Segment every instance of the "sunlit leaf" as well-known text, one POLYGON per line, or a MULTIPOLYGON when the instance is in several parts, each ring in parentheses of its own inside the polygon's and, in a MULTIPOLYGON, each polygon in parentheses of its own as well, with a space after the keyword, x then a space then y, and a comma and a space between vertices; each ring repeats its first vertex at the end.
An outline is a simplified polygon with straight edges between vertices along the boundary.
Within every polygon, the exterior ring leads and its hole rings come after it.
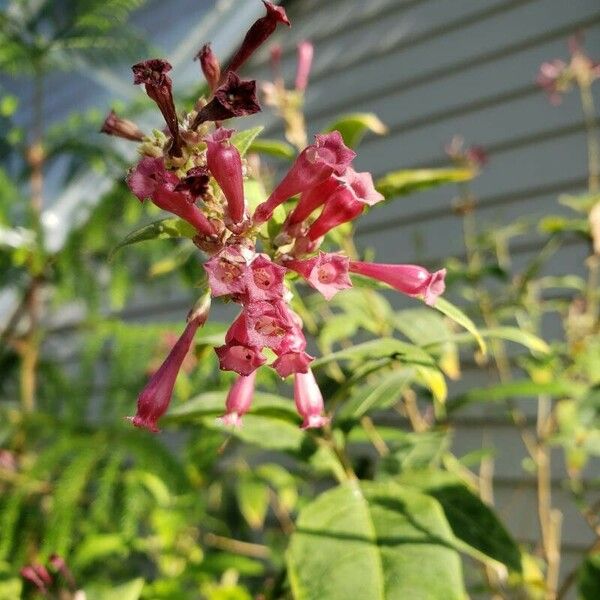
POLYGON ((251 146, 256 137, 263 131, 264 127, 262 125, 257 127, 240 131, 234 134, 231 139, 232 144, 237 148, 241 156, 244 156, 251 146))
POLYGON ((249 151, 270 155, 275 157, 289 160, 293 160, 296 155, 296 151, 293 146, 283 141, 272 139, 266 139, 254 139, 249 147, 249 151))
POLYGON ((462 582, 460 558, 452 546, 454 537, 440 505, 431 497, 387 481, 377 482, 347 483, 326 492, 301 510, 287 553, 288 572, 293 595, 296 600, 346 600, 350 598, 365 600, 382 600, 386 598, 426 598, 430 600, 464 600, 465 594, 462 582))
POLYGON ((325 129, 326 133, 336 130, 340 132, 346 145, 354 149, 369 131, 379 135, 387 134, 388 128, 374 113, 352 113, 340 117, 325 129))
POLYGON ((438 297, 434 305, 433 306, 443 314, 460 325, 474 336, 483 354, 487 353, 487 346, 478 329, 471 319, 458 308, 443 297, 438 297))
POLYGON ((124 247, 146 241, 159 239, 188 238, 192 238, 198 233, 189 223, 177 218, 166 218, 152 223, 132 232, 113 248, 109 256, 109 260, 114 259, 115 255, 124 247))
POLYGON ((438 169, 427 169, 401 170, 389 173, 378 180, 375 185, 376 189, 387 199, 407 194, 450 183, 454 183, 466 181, 473 179, 476 175, 476 171, 468 168, 442 168, 438 169))

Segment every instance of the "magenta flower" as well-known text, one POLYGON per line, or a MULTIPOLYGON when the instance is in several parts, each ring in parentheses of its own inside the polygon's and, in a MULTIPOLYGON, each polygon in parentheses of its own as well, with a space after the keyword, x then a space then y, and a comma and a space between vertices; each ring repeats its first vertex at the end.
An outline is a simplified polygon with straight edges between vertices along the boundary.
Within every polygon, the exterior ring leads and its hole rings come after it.
POLYGON ((44 594, 48 594, 48 589, 52 584, 53 580, 46 567, 40 564, 33 564, 31 565, 27 565, 20 569, 20 573, 21 577, 36 587, 38 591, 42 592, 44 594))
POLYGON ((175 191, 180 181, 176 174, 165 169, 163 159, 157 158, 144 157, 128 175, 127 182, 130 189, 142 202, 149 197, 153 203, 160 208, 178 216, 192 225, 199 233, 209 236, 215 235, 215 230, 202 211, 194 205, 189 194, 184 191, 175 191))
POLYGON ((237 71, 250 57, 272 34, 275 30, 278 23, 283 23, 289 27, 290 23, 283 7, 274 5, 270 2, 263 0, 266 10, 266 15, 255 22, 248 31, 240 47, 232 58, 224 72, 237 71))
POLYGON ((323 415, 324 409, 324 403, 322 394, 312 372, 309 368, 306 373, 296 373, 294 379, 294 394, 295 404, 298 412, 303 419, 302 428, 304 429, 321 427, 329 423, 330 419, 323 415))
POLYGON ((205 139, 207 146, 207 166, 226 197, 229 216, 234 225, 240 223, 244 220, 246 210, 245 205, 242 170, 242 162, 240 154, 236 147, 229 142, 234 130, 220 128, 205 139))
POLYGON ((170 155, 175 156, 181 156, 181 144, 178 120, 173 98, 172 93, 172 82, 167 73, 173 68, 168 61, 161 59, 151 59, 136 64, 132 68, 134 76, 134 84, 144 84, 147 95, 156 103, 164 118, 172 137, 171 147, 169 151, 170 155))
POLYGON ((546 92, 551 103, 557 105, 561 103, 562 99, 562 95, 568 88, 570 84, 568 74, 568 65, 563 61, 559 59, 552 60, 554 61, 545 62, 541 65, 535 82, 546 92))
POLYGON ((371 174, 367 172, 358 173, 349 167, 345 175, 340 179, 345 185, 331 194, 317 220, 312 224, 307 233, 307 237, 311 240, 315 240, 323 236, 332 229, 344 223, 351 221, 361 214, 365 206, 371 206, 385 199, 374 187, 371 174))
POLYGON ((283 300, 273 300, 267 301, 262 301, 252 302, 246 306, 244 312, 248 339, 249 339, 252 346, 261 347, 267 347, 277 351, 281 346, 284 341, 286 335, 294 328, 295 324, 292 316, 286 304, 283 300))
POLYGON ((256 96, 256 80, 242 80, 233 72, 229 72, 224 83, 217 88, 211 101, 200 109, 190 128, 193 130, 206 121, 222 121, 234 117, 246 116, 259 112, 261 109, 256 96))
POLYGON ((180 181, 176 174, 170 171, 166 170, 163 159, 159 158, 144 157, 139 162, 134 169, 130 170, 127 179, 128 186, 134 195, 141 201, 148 199, 152 199, 157 187, 164 187, 173 190, 180 181))
POLYGON ((298 54, 298 59, 295 83, 295 89, 298 91, 304 92, 307 86, 313 58, 314 49, 312 44, 308 41, 303 41, 298 44, 297 50, 298 54))
POLYGON ((245 277, 248 301, 252 302, 262 300, 276 300, 282 298, 284 293, 284 287, 283 283, 286 271, 285 268, 272 262, 267 255, 261 254, 255 258, 246 272, 245 277))
POLYGON ((218 87, 221 76, 221 71, 220 64, 209 43, 204 45, 196 55, 195 58, 199 60, 202 72, 212 92, 218 87))
POLYGON ((286 262, 286 267, 295 271, 301 275, 310 285, 321 293, 329 302, 339 291, 352 287, 348 272, 349 270, 349 259, 339 254, 327 253, 320 252, 318 256, 305 260, 294 260, 286 262))
POLYGON ((112 109, 107 116, 99 132, 133 141, 142 141, 144 134, 133 121, 119 117, 112 109))
POLYGON ((315 143, 308 146, 300 153, 290 170, 264 203, 258 206, 254 215, 254 223, 260 224, 268 220, 271 216, 275 208, 291 197, 311 189, 324 181, 331 175, 344 173, 356 155, 353 151, 344 144, 341 134, 337 130, 327 134, 317 134, 315 143))
POLYGON ((265 363, 266 359, 258 348, 231 341, 222 346, 214 348, 218 357, 221 370, 232 371, 244 376, 248 376, 265 363))
POLYGON ((138 397, 136 415, 129 418, 136 427, 145 428, 154 433, 158 432, 157 422, 162 417, 169 407, 176 379, 182 364, 188 353, 197 330, 206 320, 208 313, 208 309, 198 314, 188 322, 184 331, 169 353, 162 365, 152 376, 146 386, 138 397))
POLYGON ((249 411, 253 398, 255 387, 256 371, 253 371, 249 376, 240 375, 235 382, 229 391, 226 402, 226 414, 221 417, 221 421, 226 425, 238 427, 242 426, 242 417, 249 411))
POLYGON ((212 296, 234 295, 235 296, 244 294, 246 289, 245 274, 248 269, 248 261, 241 250, 235 246, 227 246, 203 265, 208 275, 208 281, 212 296))
POLYGON ((446 270, 442 269, 433 273, 420 266, 407 264, 380 264, 354 261, 350 261, 349 266, 350 272, 357 273, 386 283, 397 290, 409 296, 423 298, 428 305, 433 305, 438 296, 445 292, 445 278, 446 270))
POLYGON ((310 216, 310 214, 320 206, 322 206, 335 191, 343 185, 341 181, 335 176, 330 176, 325 181, 302 193, 298 203, 287 219, 285 225, 286 230, 291 231, 297 225, 301 223, 310 216))
POLYGON ((305 373, 308 371, 310 363, 315 359, 304 351, 298 352, 288 352, 280 354, 276 360, 271 365, 282 378, 286 378, 290 375, 298 373, 305 373))

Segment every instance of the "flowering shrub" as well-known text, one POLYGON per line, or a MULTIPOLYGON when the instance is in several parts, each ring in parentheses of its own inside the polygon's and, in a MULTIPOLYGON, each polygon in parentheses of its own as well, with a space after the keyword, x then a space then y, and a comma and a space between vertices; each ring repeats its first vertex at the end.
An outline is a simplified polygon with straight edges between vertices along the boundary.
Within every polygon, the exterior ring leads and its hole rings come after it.
MULTIPOLYGON (((296 75, 290 90, 281 74, 281 46, 271 47, 272 82, 245 80, 243 66, 273 32, 291 25, 284 9, 265 1, 265 10, 226 64, 205 43, 196 55, 207 85, 187 104, 177 96, 167 60, 151 59, 133 66, 134 80, 158 108, 165 124, 150 132, 141 131, 126 110, 109 111, 101 131, 138 144, 138 159, 104 199, 87 225, 72 233, 64 250, 49 253, 33 233, 10 260, 26 272, 23 300, 27 319, 1 334, 16 350, 2 370, 4 391, 21 382, 19 401, 0 403, 0 597, 115 598, 299 599, 398 598, 462 599, 468 596, 564 599, 575 584, 583 600, 599 597, 597 542, 573 571, 561 573, 561 514, 553 494, 552 448, 563 448, 568 475, 561 483, 595 536, 598 529, 598 505, 587 472, 598 454, 598 156, 591 86, 597 79, 597 64, 585 55, 581 41, 572 44, 572 61, 544 66, 540 84, 555 95, 576 84, 581 92, 588 131, 589 193, 560 199, 577 212, 574 218, 548 215, 537 226, 548 239, 539 254, 518 271, 510 262, 509 238, 531 232, 531 223, 514 223, 488 231, 477 222, 478 201, 468 184, 495 156, 456 137, 445 148, 451 167, 396 171, 379 178, 354 170, 362 136, 387 132, 375 114, 343 115, 309 141, 302 109, 313 57, 311 42, 300 42, 296 75), (466 255, 430 269, 416 265, 378 263, 354 246, 353 225, 360 215, 399 196, 453 181, 459 185, 455 211, 463 218, 466 255), (464 408, 478 403, 511 419, 528 455, 523 464, 536 492, 540 540, 516 543, 494 510, 493 455, 486 449, 462 456, 450 445, 464 408), (127 282, 148 275, 144 294, 183 281, 197 297, 185 324, 129 323, 95 314, 92 290, 110 294, 120 308, 133 287, 127 282), (62 294, 87 301, 88 314, 70 373, 52 356, 36 361, 45 332, 39 325, 43 296, 59 301, 62 294), (590 247, 588 282, 578 275, 543 277, 539 269, 569 235, 585 239, 590 247), (281 118, 287 141, 262 138, 262 127, 244 128, 245 117, 256 114, 264 103, 281 118), (490 374, 489 386, 456 392, 447 381, 458 379, 473 347, 472 359, 490 374), (541 321, 550 312, 563 317, 564 339, 544 342, 541 321), (238 310, 225 325, 215 319, 217 302, 238 310), (534 423, 514 400, 537 401, 534 423), (140 244, 106 266, 109 256, 132 244, 140 244), (149 224, 145 215, 164 211, 163 219, 149 224), (137 413, 129 415, 138 392, 137 413), (447 299, 458 298, 464 312, 447 299)), ((39 134, 26 147, 34 192, 52 136, 39 134)), ((102 24, 121 4, 120 0, 105 0, 85 22, 102 24)), ((96 154, 104 164, 112 156, 107 138, 96 154)), ((49 55, 34 45, 31 60, 49 55)), ((24 30, 36 31, 37 12, 24 30)), ((81 135, 72 159, 81 159, 81 135)))

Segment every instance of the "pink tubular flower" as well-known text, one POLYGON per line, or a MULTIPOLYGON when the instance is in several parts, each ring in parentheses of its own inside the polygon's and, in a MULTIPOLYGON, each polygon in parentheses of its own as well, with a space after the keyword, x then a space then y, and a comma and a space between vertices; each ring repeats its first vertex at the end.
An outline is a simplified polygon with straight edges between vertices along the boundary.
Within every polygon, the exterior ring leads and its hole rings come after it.
POLYGON ((222 346, 214 348, 219 360, 221 370, 232 371, 244 376, 248 376, 265 363, 266 359, 258 348, 231 341, 222 346))
POLYGON ((112 109, 107 116, 99 132, 133 141, 142 141, 144 134, 133 121, 119 117, 112 109))
POLYGON ((229 142, 234 130, 220 128, 205 139, 207 146, 207 166, 226 197, 229 216, 234 224, 242 223, 245 216, 245 205, 242 170, 242 162, 240 154, 236 147, 229 142))
POLYGON ((210 223, 207 218, 198 207, 194 205, 189 194, 183 191, 175 191, 180 181, 176 174, 165 169, 163 159, 157 158, 144 157, 128 175, 127 182, 130 189, 142 202, 149 197, 155 205, 162 209, 175 214, 195 227, 199 233, 211 236, 216 232, 210 223))
POLYGON ((160 59, 151 59, 135 64, 132 68, 134 75, 134 84, 144 84, 147 95, 156 103, 164 118, 172 137, 172 143, 169 152, 171 156, 181 156, 181 144, 178 120, 172 94, 172 82, 167 73, 173 68, 168 61, 160 59))
POLYGON ((442 269, 433 273, 420 266, 407 264, 380 264, 354 261, 350 261, 349 266, 350 272, 357 273, 386 283, 397 290, 411 297, 422 297, 428 305, 433 305, 438 296, 445 291, 445 278, 446 270, 442 269))
POLYGON ((277 352, 284 342, 286 335, 292 331, 295 325, 292 314, 283 300, 273 300, 267 301, 258 301, 249 303, 245 308, 244 312, 247 335, 251 345, 257 347, 268 347, 277 352))
POLYGON ((284 287, 283 282, 286 272, 285 268, 271 261, 267 255, 261 254, 254 259, 245 275, 246 287, 246 291, 250 302, 262 300, 272 300, 281 298, 284 293, 284 287))
POLYGON ((221 71, 220 64, 209 43, 204 45, 196 55, 195 58, 199 60, 202 71, 211 91, 214 91, 218 86, 221 76, 221 71))
POLYGON ((263 0, 266 9, 266 13, 264 17, 258 19, 249 29, 240 47, 232 58, 224 72, 237 71, 250 57, 272 34, 275 30, 278 23, 283 23, 289 27, 290 23, 283 7, 274 5, 270 2, 263 0))
POLYGON ((235 382, 229 391, 226 402, 226 414, 221 417, 221 421, 226 425, 238 427, 242 426, 242 417, 249 411, 253 398, 255 387, 256 371, 253 371, 249 376, 240 375, 235 382))
POLYGON ((256 209, 254 216, 254 223, 260 224, 268 220, 271 216, 275 208, 291 197, 308 190, 323 182, 331 175, 344 173, 356 154, 344 144, 341 134, 337 130, 327 134, 317 134, 315 143, 308 146, 302 151, 287 174, 271 194, 269 198, 256 209))
POLYGON ((208 275, 208 281, 212 296, 216 297, 226 295, 240 295, 245 293, 246 286, 245 279, 245 274, 248 269, 248 261, 241 250, 235 246, 227 246, 203 265, 208 275))
POLYGON ((184 331, 170 352, 161 366, 154 374, 138 397, 136 415, 129 418, 136 427, 145 428, 154 433, 158 432, 157 421, 162 417, 169 407, 176 379, 182 364, 188 353, 196 331, 207 319, 209 303, 204 311, 197 313, 195 317, 189 321, 184 331))
POLYGON ((310 363, 315 359, 304 351, 299 352, 287 352, 279 355, 277 359, 271 365, 276 371, 280 377, 285 378, 292 374, 301 373, 305 373, 308 371, 310 363))
POLYGON ((304 92, 307 86, 313 58, 314 49, 312 44, 308 41, 303 41, 298 44, 297 50, 298 54, 298 59, 295 83, 295 89, 298 91, 304 92))
POLYGON ((52 585, 53 580, 47 569, 43 565, 37 564, 27 565, 20 569, 20 573, 21 577, 36 587, 38 591, 42 592, 45 595, 48 591, 48 587, 52 585))
POLYGON ((332 229, 337 226, 352 220, 362 213, 365 206, 372 206, 385 198, 374 187, 371 174, 367 172, 358 173, 349 167, 344 175, 340 180, 344 183, 343 187, 339 188, 328 198, 320 215, 308 230, 307 236, 311 241, 323 236, 332 229))
POLYGON ((294 260, 286 262, 286 267, 295 271, 301 275, 308 283, 322 294, 327 300, 331 300, 339 291, 353 287, 348 274, 349 268, 349 259, 339 254, 327 253, 320 252, 318 256, 305 260, 294 260))
POLYGON ((335 176, 330 176, 325 181, 302 193, 299 202, 287 218, 285 226, 287 230, 291 230, 294 226, 299 224, 305 220, 312 212, 325 203, 332 193, 342 186, 342 182, 335 176))
POLYGON ((229 72, 224 83, 217 88, 211 101, 200 109, 190 128, 193 130, 206 121, 222 121, 234 117, 246 116, 259 112, 261 109, 256 96, 256 80, 241 80, 234 72, 229 72))
POLYGON ((322 394, 312 372, 309 368, 306 373, 296 373, 294 379, 294 394, 295 404, 298 412, 303 419, 302 428, 304 429, 321 427, 329 423, 330 418, 323 416, 324 404, 322 394))

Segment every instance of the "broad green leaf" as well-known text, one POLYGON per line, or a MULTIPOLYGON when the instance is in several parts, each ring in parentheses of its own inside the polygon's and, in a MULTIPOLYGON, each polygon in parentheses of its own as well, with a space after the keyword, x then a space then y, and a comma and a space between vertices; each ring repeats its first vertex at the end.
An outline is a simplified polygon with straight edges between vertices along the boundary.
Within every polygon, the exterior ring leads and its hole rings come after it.
POLYGON ((149 224, 128 234, 123 240, 112 249, 109 256, 109 261, 113 260, 118 251, 127 246, 146 241, 158 239, 189 238, 193 238, 197 233, 195 229, 188 223, 178 218, 167 218, 149 224))
POLYGON ((441 168, 439 169, 426 169, 404 170, 389 173, 378 180, 375 185, 376 189, 387 199, 407 194, 450 183, 454 183, 471 180, 475 177, 477 171, 467 168, 441 168))
POLYGON ((487 347, 485 342, 479 331, 471 319, 458 308, 443 297, 438 297, 434 305, 433 306, 440 312, 460 325, 475 337, 482 353, 486 355, 487 347))
POLYGON ((579 568, 577 576, 577 583, 579 600, 597 600, 600 596, 600 551, 587 556, 579 568))
POLYGON ((414 377, 414 369, 402 369, 384 373, 375 383, 371 383, 354 389, 348 401, 343 404, 336 418, 340 420, 351 419, 357 419, 369 411, 375 409, 381 410, 390 407, 398 401, 403 390, 411 381, 414 377))
POLYGON ((464 550, 481 560, 491 559, 505 565, 513 571, 521 572, 521 556, 517 545, 491 508, 454 476, 449 473, 438 471, 411 472, 401 476, 398 481, 404 485, 414 486, 433 497, 440 503, 455 536, 475 552, 470 552, 468 548, 464 550))
POLYGON ((235 489, 240 511, 249 525, 254 529, 259 529, 263 527, 269 504, 269 490, 267 485, 262 481, 248 474, 240 478, 237 482, 235 489))
POLYGON ((418 347, 402 341, 391 338, 382 338, 367 342, 323 356, 312 363, 312 367, 318 367, 334 361, 351 360, 372 360, 387 357, 391 357, 405 364, 412 364, 428 366, 435 366, 435 362, 429 353, 418 347))
POLYGON ((86 589, 86 600, 139 600, 144 586, 144 580, 139 578, 112 588, 94 588, 86 589))
POLYGON ((293 160, 296 155, 296 151, 293 146, 283 141, 272 139, 256 139, 250 144, 249 151, 265 154, 289 160, 293 160))
MULTIPOLYGON (((439 467, 443 456, 447 451, 451 441, 448 433, 444 431, 428 431, 419 433, 405 432, 402 438, 395 440, 390 440, 389 445, 392 452, 381 460, 379 475, 384 476, 394 476, 407 471, 435 468, 439 467)), ((385 432, 378 428, 379 433, 383 436, 385 432)))
POLYGON ((263 131, 264 127, 263 126, 259 126, 246 130, 240 131, 234 134, 231 139, 232 144, 237 148, 241 156, 244 156, 257 136, 263 131))
POLYGON ((529 380, 518 380, 483 388, 475 388, 448 401, 448 410, 456 410, 468 404, 483 402, 499 402, 520 397, 536 397, 540 395, 546 395, 554 397, 569 396, 577 396, 585 391, 585 387, 574 382, 561 380, 545 383, 539 383, 529 380))
POLYGON ((546 354, 550 352, 550 348, 546 342, 534 334, 516 327, 498 327, 488 329, 480 330, 481 335, 486 338, 499 338, 508 341, 512 341, 530 349, 535 352, 546 354))
POLYGON ((402 488, 392 482, 380 482, 346 483, 326 492, 305 507, 300 513, 286 556, 291 587, 295 600, 345 600, 349 599, 372 600, 392 599, 463 600, 465 596, 460 558, 453 546, 454 539, 441 507, 434 499, 416 491, 402 488))
POLYGON ((387 126, 373 113, 353 113, 351 114, 343 115, 325 129, 325 132, 339 131, 346 145, 352 148, 356 147, 364 137, 368 131, 381 135, 387 134, 388 130, 387 126))

